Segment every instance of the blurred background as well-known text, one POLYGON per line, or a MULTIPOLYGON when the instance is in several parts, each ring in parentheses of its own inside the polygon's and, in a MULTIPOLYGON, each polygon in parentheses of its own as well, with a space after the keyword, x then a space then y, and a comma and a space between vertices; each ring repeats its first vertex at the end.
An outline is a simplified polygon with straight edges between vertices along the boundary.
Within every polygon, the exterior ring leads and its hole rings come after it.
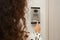
POLYGON ((40 22, 40 24, 39 24, 41 28, 40 37, 40 39, 38 40, 60 40, 60 0, 27 0, 27 5, 28 3, 26 10, 26 16, 25 14, 26 19, 27 31, 31 33, 28 35, 30 35, 28 39, 29 40, 32 38, 32 39, 36 39, 34 38, 35 34, 34 36, 35 32, 35 28, 34 30, 35 25, 31 24, 32 20, 33 19, 32 14, 35 14, 33 13, 34 11, 32 10, 35 10, 30 7, 39 7, 41 9, 38 9, 39 11, 38 10, 39 14, 38 12, 39 16, 40 20, 39 18, 40 22))

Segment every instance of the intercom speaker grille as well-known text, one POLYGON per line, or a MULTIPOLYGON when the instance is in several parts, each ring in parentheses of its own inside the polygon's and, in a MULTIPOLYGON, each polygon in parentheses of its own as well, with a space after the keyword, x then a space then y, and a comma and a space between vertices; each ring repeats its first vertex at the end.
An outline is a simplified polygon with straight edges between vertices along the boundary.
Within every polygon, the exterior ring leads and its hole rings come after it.
POLYGON ((31 7, 31 22, 38 22, 36 21, 40 22, 40 7, 31 7))

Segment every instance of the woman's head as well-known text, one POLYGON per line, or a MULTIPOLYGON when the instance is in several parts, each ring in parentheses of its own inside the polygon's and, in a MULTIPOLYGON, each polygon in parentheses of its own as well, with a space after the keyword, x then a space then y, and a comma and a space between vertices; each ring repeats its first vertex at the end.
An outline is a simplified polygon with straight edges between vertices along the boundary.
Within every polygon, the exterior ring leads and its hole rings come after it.
POLYGON ((24 37, 23 33, 24 35, 25 22, 24 14, 25 14, 24 10, 25 12, 26 0, 0 0, 0 40, 23 40, 23 35, 24 37), (20 22, 20 19, 22 19, 23 23, 24 26, 22 30, 21 31, 22 25, 20 22))

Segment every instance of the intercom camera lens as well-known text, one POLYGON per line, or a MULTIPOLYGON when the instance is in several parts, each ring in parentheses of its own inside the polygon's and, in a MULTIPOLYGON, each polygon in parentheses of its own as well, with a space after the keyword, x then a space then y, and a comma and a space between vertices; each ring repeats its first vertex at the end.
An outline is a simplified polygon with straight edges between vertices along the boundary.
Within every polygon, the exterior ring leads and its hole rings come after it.
POLYGON ((34 10, 34 12, 38 12, 38 10, 34 10))

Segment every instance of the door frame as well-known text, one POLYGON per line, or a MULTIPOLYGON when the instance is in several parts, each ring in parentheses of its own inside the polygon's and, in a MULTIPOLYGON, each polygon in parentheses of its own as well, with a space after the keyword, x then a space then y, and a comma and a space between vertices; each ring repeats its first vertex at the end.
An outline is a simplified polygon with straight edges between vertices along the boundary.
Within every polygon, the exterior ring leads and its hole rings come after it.
POLYGON ((49 0, 46 0, 45 2, 46 4, 45 9, 46 7, 45 12, 45 27, 46 33, 45 31, 46 40, 49 40, 49 0))

